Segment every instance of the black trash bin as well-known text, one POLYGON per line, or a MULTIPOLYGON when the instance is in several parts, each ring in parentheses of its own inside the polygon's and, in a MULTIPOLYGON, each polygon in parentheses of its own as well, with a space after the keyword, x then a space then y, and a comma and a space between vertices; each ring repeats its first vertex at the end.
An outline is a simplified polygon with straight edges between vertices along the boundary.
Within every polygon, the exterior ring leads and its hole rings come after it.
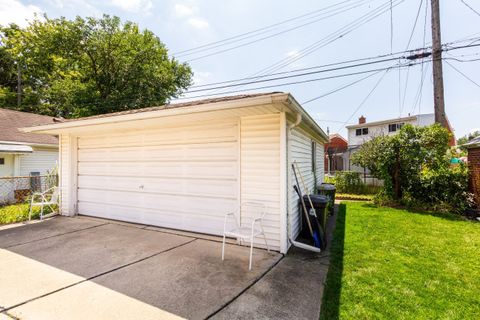
MULTIPOLYGON (((328 202, 328 198, 323 195, 315 195, 311 194, 310 197, 319 223, 323 230, 325 230, 327 222, 327 218, 326 209, 328 202)), ((302 230, 301 235, 304 237, 310 237, 309 230, 304 214, 301 215, 302 223, 302 230)), ((307 210, 307 214, 309 210, 310 212, 311 205, 307 195, 304 195, 303 197, 307 210)), ((303 208, 301 201, 299 201, 299 207, 302 208, 301 212, 303 212, 303 208)), ((322 243, 326 243, 326 238, 322 239, 322 243)))
POLYGON ((334 185, 329 183, 322 183, 318 188, 319 193, 322 195, 328 196, 327 197, 329 201, 328 207, 327 209, 330 215, 334 215, 334 209, 335 197, 336 189, 334 185))

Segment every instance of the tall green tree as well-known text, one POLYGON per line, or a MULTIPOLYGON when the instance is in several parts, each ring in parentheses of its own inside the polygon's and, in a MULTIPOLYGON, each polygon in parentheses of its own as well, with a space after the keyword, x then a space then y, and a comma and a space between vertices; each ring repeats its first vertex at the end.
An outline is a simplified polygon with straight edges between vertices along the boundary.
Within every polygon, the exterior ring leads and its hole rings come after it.
POLYGON ((168 56, 168 50, 156 35, 148 30, 140 30, 137 24, 128 21, 124 23, 117 17, 105 15, 101 18, 85 18, 77 17, 74 21, 63 18, 53 19, 46 17, 32 21, 29 26, 23 29, 13 25, 0 28, 0 68, 6 67, 7 73, 0 75, 0 103, 5 107, 17 108, 21 110, 69 118, 107 113, 164 104, 172 98, 177 97, 191 85, 193 75, 190 67, 168 56), (21 104, 17 107, 16 100, 19 81, 16 79, 20 73, 21 95, 21 104), (12 102, 12 95, 16 98, 12 102))

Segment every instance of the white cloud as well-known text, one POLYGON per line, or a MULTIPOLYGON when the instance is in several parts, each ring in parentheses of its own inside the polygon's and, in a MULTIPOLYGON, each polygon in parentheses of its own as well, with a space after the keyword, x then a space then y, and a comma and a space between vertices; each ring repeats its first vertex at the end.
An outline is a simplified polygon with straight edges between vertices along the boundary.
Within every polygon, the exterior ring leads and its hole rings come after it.
POLYGON ((194 83, 195 85, 199 85, 206 84, 212 81, 209 81, 212 75, 210 72, 204 72, 193 70, 194 76, 194 83))
POLYGON ((191 5, 178 3, 173 6, 173 17, 183 22, 196 29, 201 29, 201 30, 205 29, 209 27, 209 22, 198 14, 198 7, 191 5))
POLYGON ((111 4, 124 10, 124 11, 135 12, 148 12, 153 6, 153 4, 151 0, 111 0, 111 4))
POLYGON ((196 17, 188 19, 188 23, 195 28, 200 29, 204 29, 209 27, 209 23, 204 19, 196 17))
POLYGON ((39 14, 43 11, 38 7, 34 5, 23 5, 20 1, 14 0, 0 0, 0 25, 6 25, 10 23, 15 23, 21 26, 26 26, 30 20, 33 20, 35 13, 39 14))
POLYGON ((180 4, 176 4, 174 7, 174 11, 176 16, 178 17, 182 17, 191 16, 194 14, 194 10, 193 8, 186 5, 180 4))

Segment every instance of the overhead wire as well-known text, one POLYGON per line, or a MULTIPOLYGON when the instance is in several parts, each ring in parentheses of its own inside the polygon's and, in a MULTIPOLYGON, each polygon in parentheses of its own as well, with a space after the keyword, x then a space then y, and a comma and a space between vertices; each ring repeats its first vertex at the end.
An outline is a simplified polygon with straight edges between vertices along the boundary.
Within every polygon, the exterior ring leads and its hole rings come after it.
POLYGON ((460 1, 466 6, 473 12, 479 16, 480 16, 480 13, 477 11, 463 0, 460 1))
POLYGON ((450 62, 446 61, 445 61, 448 65, 458 73, 475 85, 480 88, 480 84, 479 84, 468 76, 453 65, 450 62))
MULTIPOLYGON (((421 0, 419 4, 414 23, 410 36, 405 49, 407 51, 410 46, 411 42, 415 33, 416 28, 420 14, 422 8, 423 0, 421 0)), ((399 114, 399 116, 401 116, 403 112, 405 105, 405 103, 409 81, 410 68, 406 70, 408 71, 406 76, 402 102, 399 114)))
MULTIPOLYGON (((257 72, 253 75, 263 74, 277 71, 297 61, 337 40, 342 38, 353 31, 376 18, 382 15, 386 12, 388 12, 389 1, 388 1, 349 23, 327 36, 319 40, 300 50, 298 54, 292 57, 288 57, 278 61, 275 63, 257 72)), ((405 1, 406 0, 394 0, 396 6, 405 1)))
MULTIPOLYGON (((230 51, 253 44, 262 41, 284 34, 291 31, 299 29, 317 22, 322 21, 331 17, 337 16, 339 14, 352 10, 361 6, 365 4, 364 0, 360 1, 354 6, 348 8, 314 20, 297 26, 268 35, 257 39, 242 43, 238 45, 224 49, 216 51, 203 55, 186 60, 186 62, 190 62, 195 61, 213 56, 230 51)), ((210 48, 206 51, 219 47, 226 45, 227 44, 221 44, 210 48)), ((177 57, 181 57, 198 53, 200 52, 194 52, 177 57)), ((249 39, 247 38, 243 38, 242 40, 249 39)))
POLYGON ((182 55, 185 53, 199 50, 200 49, 210 48, 211 46, 237 39, 250 35, 258 35, 258 33, 263 34, 263 31, 271 29, 274 29, 279 26, 297 20, 310 16, 314 16, 318 13, 337 6, 341 5, 345 3, 351 2, 350 0, 346 0, 341 2, 325 7, 291 18, 263 27, 233 36, 220 40, 212 42, 192 48, 175 52, 174 51, 173 55, 178 56, 182 55))
POLYGON ((373 94, 384 78, 388 72, 389 72, 390 68, 388 68, 378 80, 375 84, 374 86, 366 96, 357 107, 347 120, 338 128, 336 132, 339 132, 353 117, 362 107, 368 100, 372 94, 373 94))
POLYGON ((384 70, 381 70, 376 73, 370 74, 366 76, 349 83, 346 85, 344 85, 333 90, 316 97, 310 99, 302 102, 301 104, 304 105, 325 97, 330 95, 347 88, 354 85, 371 77, 384 70))

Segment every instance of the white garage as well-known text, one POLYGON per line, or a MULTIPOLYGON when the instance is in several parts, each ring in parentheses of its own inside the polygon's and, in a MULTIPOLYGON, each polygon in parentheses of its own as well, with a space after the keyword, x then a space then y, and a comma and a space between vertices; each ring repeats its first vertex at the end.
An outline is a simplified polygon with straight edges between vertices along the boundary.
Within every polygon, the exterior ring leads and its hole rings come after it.
POLYGON ((238 202, 238 128, 235 122, 226 123, 206 123, 200 126, 196 124, 171 128, 156 129, 89 137, 78 137, 78 212, 105 218, 135 222, 172 228, 220 235, 223 230, 223 215, 238 202))
MULTIPOLYGON (((122 112, 72 120, 50 125, 27 128, 26 131, 60 135, 60 149, 61 213, 65 215, 85 215, 216 235, 222 234, 225 213, 232 211, 243 201, 263 202, 268 208, 264 224, 269 245, 278 251, 287 252, 289 237, 295 237, 299 231, 299 213, 292 187, 293 183, 290 163, 296 159, 311 189, 323 180, 323 143, 328 140, 325 134, 291 95, 284 93, 270 93, 227 97, 122 112)), ((252 218, 241 212, 240 220, 247 223, 252 218)))

